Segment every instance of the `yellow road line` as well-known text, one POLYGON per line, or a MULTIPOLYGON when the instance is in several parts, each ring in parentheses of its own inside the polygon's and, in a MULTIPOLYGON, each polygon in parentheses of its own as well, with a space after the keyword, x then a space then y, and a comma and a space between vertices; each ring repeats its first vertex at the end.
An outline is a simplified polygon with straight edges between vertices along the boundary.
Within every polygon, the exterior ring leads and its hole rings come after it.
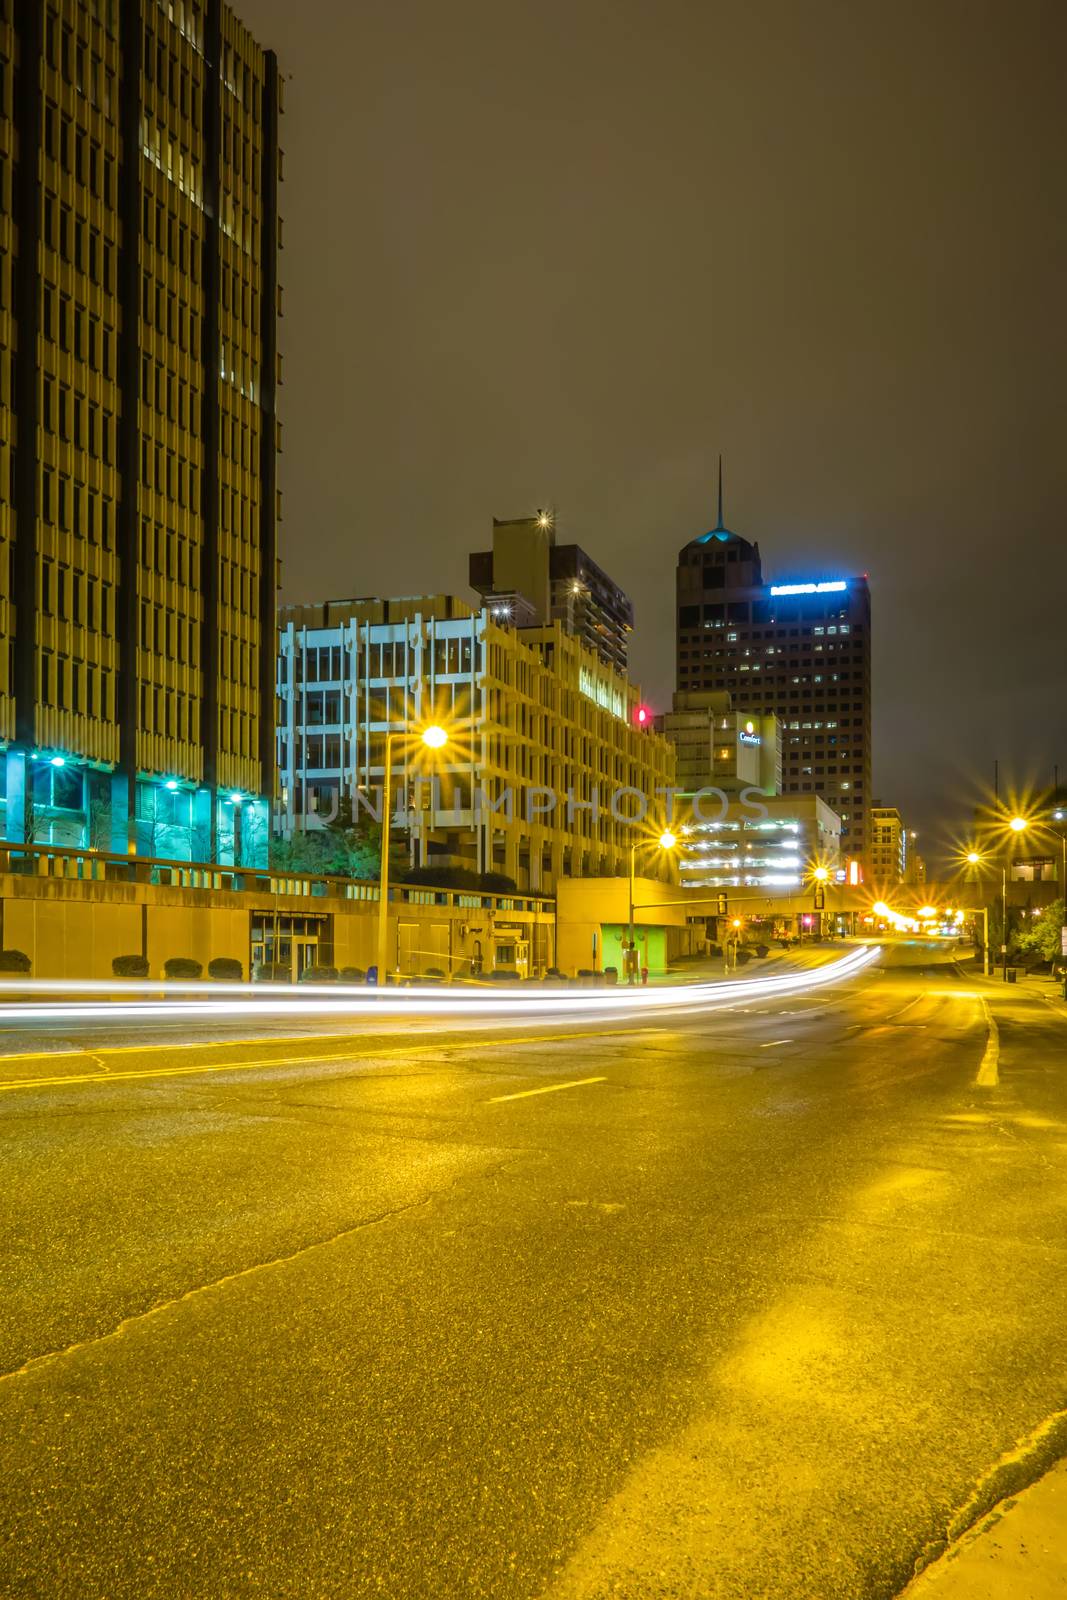
POLYGON ((544 1086, 534 1089, 512 1094, 494 1097, 485 1103, 491 1104, 524 1099, 535 1096, 607 1081, 605 1077, 601 1076, 544 1086))
MULTIPOLYGON (((431 1044, 390 1046, 375 1050, 297 1056, 273 1059, 200 1064, 170 1068, 155 1068, 138 1071, 90 1073, 0 1081, 0 1092, 51 1086, 86 1084, 113 1084, 126 1081, 244 1070, 264 1070, 274 1067, 346 1061, 354 1062, 401 1056, 410 1058, 458 1047, 440 1039, 431 1044)), ((463 1040, 463 1049, 485 1049, 566 1041, 604 1036, 604 1030, 596 1029, 550 1034, 538 1033, 506 1038, 468 1039, 463 1040)), ((670 1031, 646 1028, 612 1029, 612 1035, 670 1031)))
POLYGON ((987 1041, 976 1080, 976 1086, 995 1087, 999 1082, 999 1028, 987 1000, 983 996, 981 1003, 987 1027, 987 1041))

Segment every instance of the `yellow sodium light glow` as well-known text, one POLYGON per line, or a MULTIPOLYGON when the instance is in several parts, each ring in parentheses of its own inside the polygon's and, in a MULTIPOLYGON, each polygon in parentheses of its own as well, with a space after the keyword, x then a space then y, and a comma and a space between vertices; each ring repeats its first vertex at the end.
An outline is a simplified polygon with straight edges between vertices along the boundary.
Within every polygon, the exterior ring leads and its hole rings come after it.
POLYGON ((432 749, 440 749, 448 742, 448 735, 445 729, 435 724, 424 729, 421 736, 423 744, 432 749))
POLYGON ((677 839, 675 834, 670 829, 666 829, 660 836, 658 842, 661 848, 668 850, 673 849, 677 843, 677 839))

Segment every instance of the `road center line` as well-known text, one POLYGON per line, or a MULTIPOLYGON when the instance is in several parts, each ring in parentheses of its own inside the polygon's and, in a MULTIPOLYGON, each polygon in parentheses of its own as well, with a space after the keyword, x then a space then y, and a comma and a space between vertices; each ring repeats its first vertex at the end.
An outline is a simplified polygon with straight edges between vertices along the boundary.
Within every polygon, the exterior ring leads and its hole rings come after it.
POLYGON ((981 1003, 988 1031, 986 1045, 975 1084, 982 1087, 996 1087, 999 1082, 999 1028, 987 1000, 982 996, 981 1003))
POLYGON ((778 1040, 766 1042, 759 1047, 763 1049, 770 1048, 787 1043, 794 1042, 790 1037, 778 1040))
POLYGON ((512 1101, 573 1088, 607 1081, 605 1077, 601 1076, 549 1085, 526 1091, 494 1097, 485 1103, 491 1104, 512 1101))
MULTIPOLYGON (((563 1033, 538 1033, 506 1038, 493 1037, 455 1041, 448 1036, 441 1036, 431 1043, 411 1045, 392 1045, 374 1049, 354 1049, 336 1053, 196 1064, 170 1068, 153 1067, 140 1070, 98 1072, 12 1080, 0 1079, 0 1093, 68 1085, 115 1085, 122 1082, 244 1071, 269 1070, 273 1068, 346 1062, 354 1064, 398 1057, 412 1061, 458 1048, 483 1050, 586 1039, 604 1039, 609 1031, 573 1029, 563 1033)), ((638 1028, 610 1029, 611 1034, 645 1034, 669 1030, 646 1026, 638 1028)), ((251 1049, 263 1041, 250 1041, 251 1049)))

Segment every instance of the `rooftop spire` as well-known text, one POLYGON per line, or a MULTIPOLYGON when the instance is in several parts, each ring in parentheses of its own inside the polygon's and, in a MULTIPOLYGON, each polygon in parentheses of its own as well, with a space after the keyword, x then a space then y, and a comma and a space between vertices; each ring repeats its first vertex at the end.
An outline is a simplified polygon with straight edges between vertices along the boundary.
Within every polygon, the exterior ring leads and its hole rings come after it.
POLYGON ((720 452, 718 460, 718 519, 715 531, 724 531, 723 510, 723 485, 722 456, 720 452))

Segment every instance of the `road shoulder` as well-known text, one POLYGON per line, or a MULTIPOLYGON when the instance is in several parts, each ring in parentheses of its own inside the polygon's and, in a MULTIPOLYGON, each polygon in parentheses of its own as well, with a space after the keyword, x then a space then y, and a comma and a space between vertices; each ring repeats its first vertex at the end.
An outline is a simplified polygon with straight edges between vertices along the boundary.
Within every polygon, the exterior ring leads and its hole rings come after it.
POLYGON ((908 1586, 900 1600, 1054 1600, 1067 1596, 1067 1461, 1062 1461, 1035 1484, 1004 1499, 908 1586))

